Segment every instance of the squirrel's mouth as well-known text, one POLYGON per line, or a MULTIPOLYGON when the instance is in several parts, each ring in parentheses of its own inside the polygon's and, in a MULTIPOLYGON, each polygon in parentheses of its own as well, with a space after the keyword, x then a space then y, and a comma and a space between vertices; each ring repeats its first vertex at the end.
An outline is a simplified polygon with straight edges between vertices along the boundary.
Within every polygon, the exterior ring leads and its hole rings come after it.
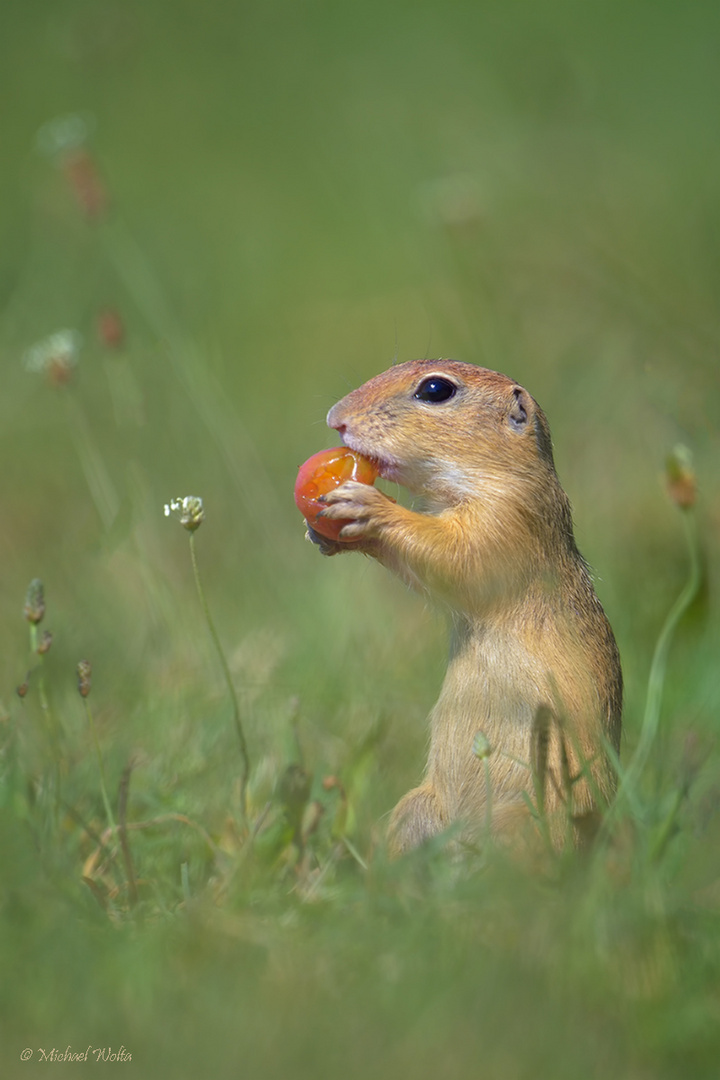
POLYGON ((381 457, 366 448, 361 439, 355 438, 345 430, 338 429, 343 444, 356 453, 367 459, 374 467, 381 478, 390 481, 402 483, 399 463, 390 458, 381 457))

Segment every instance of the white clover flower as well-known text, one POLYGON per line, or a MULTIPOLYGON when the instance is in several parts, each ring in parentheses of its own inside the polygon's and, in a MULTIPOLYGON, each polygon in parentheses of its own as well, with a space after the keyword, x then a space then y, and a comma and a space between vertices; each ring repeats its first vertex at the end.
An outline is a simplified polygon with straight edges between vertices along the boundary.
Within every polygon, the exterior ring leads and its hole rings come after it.
POLYGON ((202 523, 205 516, 202 498, 195 496, 187 496, 173 498, 170 502, 164 505, 164 515, 168 517, 174 514, 186 530, 195 531, 202 523))
POLYGON ((42 125, 38 131, 35 140, 35 146, 38 152, 48 157, 54 157, 59 154, 74 150, 81 146, 88 140, 95 126, 95 122, 92 116, 74 113, 53 118, 42 125))
POLYGON ((22 363, 25 370, 32 373, 47 374, 59 381, 63 381, 68 378, 72 369, 77 365, 79 352, 83 341, 82 336, 78 331, 71 329, 61 329, 31 346, 23 355, 22 363))

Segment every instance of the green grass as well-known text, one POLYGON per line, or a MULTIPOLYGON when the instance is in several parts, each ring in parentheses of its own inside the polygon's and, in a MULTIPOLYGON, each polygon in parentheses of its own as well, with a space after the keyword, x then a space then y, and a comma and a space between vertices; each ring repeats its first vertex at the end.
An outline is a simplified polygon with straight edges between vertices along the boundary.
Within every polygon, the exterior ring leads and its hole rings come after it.
POLYGON ((0 171, 0 452, 2 456, 0 763, 0 1072, 7 1077, 68 1076, 100 1064, 42 1062, 39 1049, 126 1048, 133 1061, 112 1065, 136 1076, 360 1076, 704 1078, 717 1075, 720 883, 718 616, 720 263, 718 259, 717 10, 710 5, 491 2, 225 5, 44 2, 7 11, 0 41, 3 167, 0 171), (445 354, 508 371, 538 398, 550 418, 559 472, 573 502, 579 540, 620 643, 626 682, 621 799, 594 854, 548 853, 528 868, 497 850, 461 866, 440 845, 394 864, 383 854, 384 819, 423 770, 427 715, 442 680, 446 646, 442 620, 376 566, 355 556, 325 561, 306 543, 291 492, 298 464, 333 440, 322 419, 331 403, 392 360, 445 354), (66 161, 36 152, 37 130, 60 115, 92 115, 88 141, 110 208, 93 222, 74 198, 66 161), (678 442, 691 447, 699 484, 693 512, 702 583, 664 626, 692 573, 682 516, 665 491, 664 460, 678 442), (29 348, 65 327, 83 335, 76 366, 61 386, 22 365, 29 348), (197 593, 186 533, 162 505, 187 494, 202 496, 206 518, 193 540, 213 634, 197 593), (46 612, 33 634, 22 613, 27 587, 36 577, 45 584, 46 612), (98 316, 109 308, 119 313, 125 336, 114 346, 97 333, 98 316), (238 720, 250 757, 246 826, 238 720), (77 694, 77 664, 92 663, 90 696, 77 694), (54 640, 42 657, 34 649, 46 627, 54 640))

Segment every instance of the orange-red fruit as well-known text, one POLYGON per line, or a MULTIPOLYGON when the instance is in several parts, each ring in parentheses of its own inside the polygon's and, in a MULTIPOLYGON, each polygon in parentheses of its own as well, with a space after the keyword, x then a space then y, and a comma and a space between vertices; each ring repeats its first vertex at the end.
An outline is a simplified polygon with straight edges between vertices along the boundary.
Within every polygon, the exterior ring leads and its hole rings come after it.
POLYGON ((352 480, 372 485, 378 475, 378 471, 370 461, 346 447, 338 447, 317 453, 311 457, 300 467, 294 491, 296 504, 314 531, 330 539, 339 540, 339 533, 348 520, 327 519, 316 515, 324 508, 318 500, 319 496, 324 495, 348 480, 352 480))

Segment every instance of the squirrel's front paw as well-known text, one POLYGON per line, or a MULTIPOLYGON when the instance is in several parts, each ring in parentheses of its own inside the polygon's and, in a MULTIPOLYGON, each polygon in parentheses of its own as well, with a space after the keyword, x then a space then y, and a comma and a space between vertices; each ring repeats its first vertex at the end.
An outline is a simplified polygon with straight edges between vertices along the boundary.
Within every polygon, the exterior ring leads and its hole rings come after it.
POLYGON ((395 506, 394 501, 376 488, 368 484, 355 481, 348 481, 319 498, 324 507, 318 516, 329 519, 348 521, 341 530, 339 536, 342 541, 366 541, 379 537, 384 527, 388 522, 388 511, 395 506))
POLYGON ((336 541, 321 534, 314 530, 306 519, 306 539, 313 543, 319 550, 322 555, 331 556, 341 553, 346 550, 348 545, 336 541))

